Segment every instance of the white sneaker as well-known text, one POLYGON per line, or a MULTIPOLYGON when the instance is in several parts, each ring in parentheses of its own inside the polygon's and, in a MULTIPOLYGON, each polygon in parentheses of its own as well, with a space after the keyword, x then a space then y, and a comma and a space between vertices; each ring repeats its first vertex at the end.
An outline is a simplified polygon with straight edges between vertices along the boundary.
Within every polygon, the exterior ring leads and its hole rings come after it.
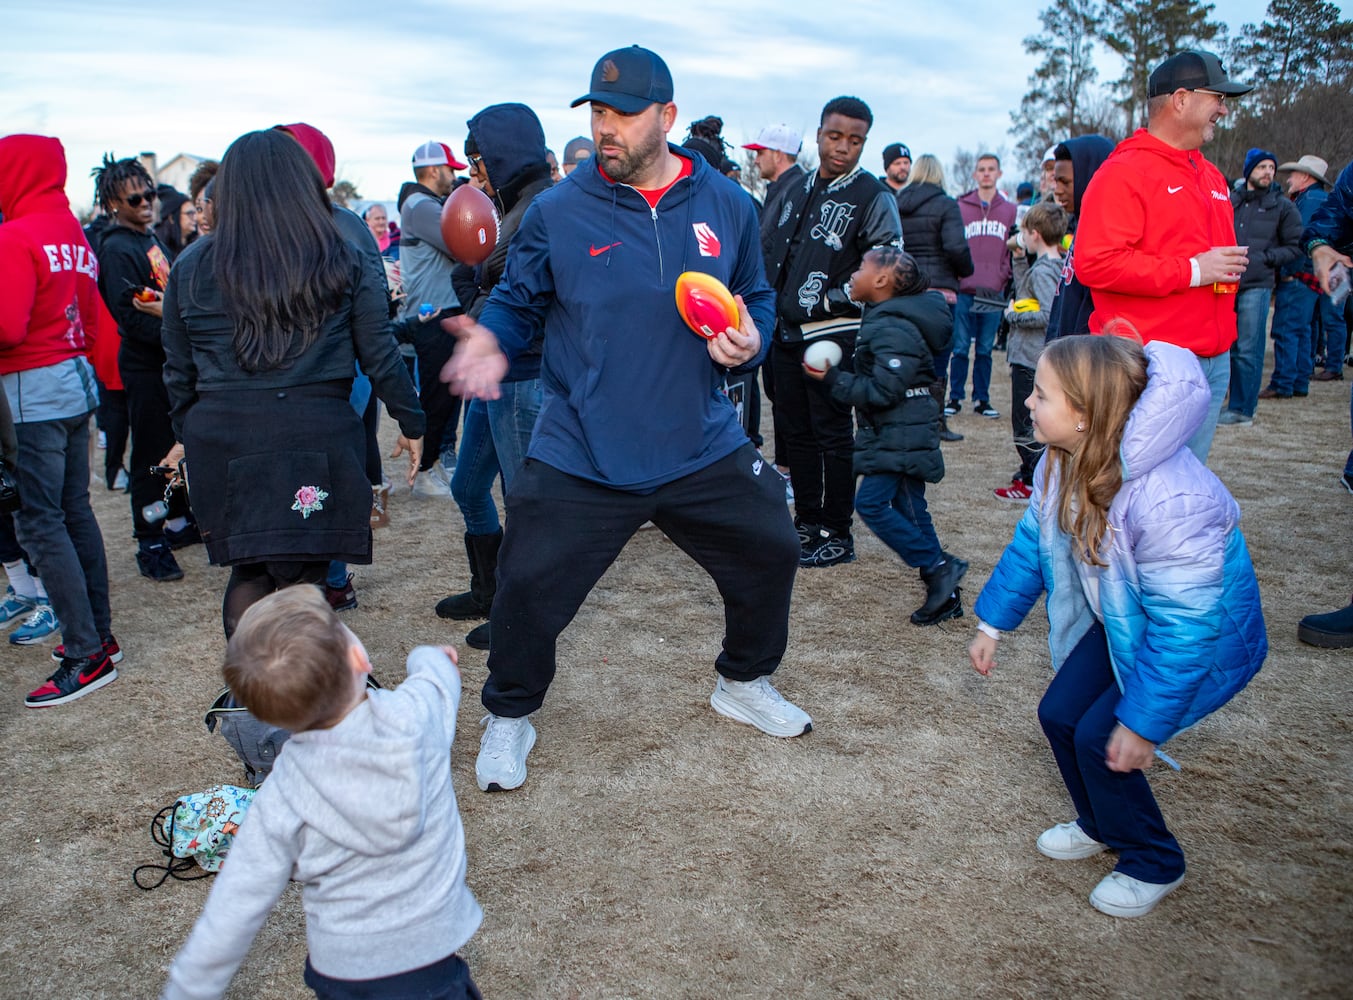
POLYGON ((1183 876, 1167 884, 1149 883, 1116 871, 1106 876, 1089 895, 1089 902, 1098 910, 1109 915, 1126 918, 1133 918, 1146 915, 1167 895, 1183 882, 1183 876))
POLYGON ((478 786, 482 791, 498 791, 515 789, 525 782, 526 774, 526 758, 536 742, 536 732, 528 717, 508 718, 488 714, 481 721, 486 727, 481 739, 481 748, 476 761, 476 775, 478 786))
POLYGON ((1108 849, 1107 845, 1093 839, 1086 834, 1076 821, 1062 823, 1046 830, 1038 837, 1036 845, 1038 850, 1047 857, 1059 860, 1074 860, 1086 858, 1099 854, 1108 849))
POLYGON ((719 714, 753 726, 772 736, 788 738, 802 735, 812 730, 812 721, 810 716, 785 698, 772 686, 765 675, 749 682, 733 681, 720 675, 710 701, 711 705, 719 714))
POLYGON ((418 497, 448 499, 452 496, 448 482, 439 473, 439 465, 435 464, 428 470, 418 472, 411 488, 411 493, 418 497))

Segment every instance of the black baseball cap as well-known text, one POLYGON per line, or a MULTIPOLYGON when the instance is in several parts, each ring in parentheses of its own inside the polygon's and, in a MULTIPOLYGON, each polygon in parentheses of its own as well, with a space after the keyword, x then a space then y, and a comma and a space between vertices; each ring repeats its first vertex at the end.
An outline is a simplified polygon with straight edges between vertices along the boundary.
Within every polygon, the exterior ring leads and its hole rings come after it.
POLYGON ((572 102, 570 108, 590 102, 603 104, 626 114, 638 114, 654 103, 665 104, 673 101, 674 91, 671 74, 665 62, 656 53, 636 45, 612 51, 603 56, 594 67, 589 92, 572 102))
POLYGON ((883 165, 885 169, 896 159, 904 157, 909 160, 912 159, 909 148, 905 144, 899 143, 892 143, 885 147, 882 154, 883 160, 883 165))
POLYGON ((1148 86, 1148 99, 1170 94, 1180 89, 1189 90, 1207 89, 1228 96, 1240 96, 1254 89, 1252 85, 1241 84, 1229 79, 1219 57, 1212 53, 1199 50, 1186 50, 1167 59, 1150 74, 1148 86))

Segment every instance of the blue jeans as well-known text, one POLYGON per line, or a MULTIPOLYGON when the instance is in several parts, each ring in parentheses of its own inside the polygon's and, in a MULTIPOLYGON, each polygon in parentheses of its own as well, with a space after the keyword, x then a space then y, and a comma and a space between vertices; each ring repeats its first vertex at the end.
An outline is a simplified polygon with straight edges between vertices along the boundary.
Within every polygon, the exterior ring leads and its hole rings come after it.
MULTIPOLYGON (((1351 450, 1346 461, 1345 474, 1353 477, 1353 450, 1351 450)), ((1350 425, 1352 431, 1353 429, 1353 392, 1350 395, 1350 425)))
POLYGON ((484 535, 496 533, 500 526, 498 512, 491 493, 494 480, 499 476, 499 460, 491 433, 488 413, 485 400, 471 400, 465 410, 457 462, 450 484, 453 497, 462 514, 467 534, 484 535))
POLYGON ((1269 306, 1274 291, 1267 287, 1249 289, 1239 292, 1236 301, 1238 338, 1230 353, 1229 394, 1228 410, 1240 413, 1247 417, 1253 417, 1257 404, 1264 364, 1267 338, 1266 331, 1269 306))
POLYGON ((78 417, 15 424, 18 446, 17 478, 23 504, 15 519, 16 534, 46 586, 52 608, 62 625, 62 636, 68 657, 89 657, 101 651, 102 638, 111 634, 108 574, 103 540, 89 499, 89 413, 78 417))
POLYGON ((1077 821, 1085 833, 1120 853, 1115 870, 1149 883, 1166 884, 1184 875, 1185 867, 1183 852, 1166 826, 1143 771, 1112 772, 1106 764, 1106 747, 1117 722, 1115 711, 1121 696, 1112 670, 1103 625, 1095 623, 1057 671, 1039 706, 1038 717, 1077 813, 1077 821))
POLYGON ((499 384, 500 397, 487 403, 489 427, 502 475, 504 491, 510 489, 513 480, 525 461, 527 451, 542 402, 542 384, 539 378, 499 384))
POLYGON ((1230 374, 1230 351, 1209 358, 1197 357, 1203 374, 1211 389, 1211 400, 1206 418, 1187 443, 1187 446, 1205 465, 1215 432, 1223 401, 1226 397, 1230 374))
POLYGON ((909 566, 920 569, 929 569, 940 561, 942 553, 925 500, 925 481, 901 473, 877 473, 863 476, 857 491, 855 501, 856 512, 868 527, 909 566))
POLYGON ((1326 371, 1342 374, 1348 341, 1348 329, 1343 316, 1343 309, 1335 308, 1327 295, 1320 294, 1316 315, 1319 320, 1319 334, 1313 334, 1316 343, 1323 345, 1324 367, 1326 371))
POLYGON ((1269 387, 1282 396, 1289 396, 1297 392, 1307 393, 1313 365, 1312 326, 1319 296, 1301 280, 1279 281, 1276 291, 1272 335, 1274 342, 1274 368, 1269 387))
POLYGON ((976 339, 976 356, 973 362, 973 400, 990 402, 991 356, 1002 315, 1000 311, 984 312, 973 312, 974 299, 973 295, 959 294, 955 312, 950 373, 949 399, 963 401, 968 370, 970 345, 976 339))

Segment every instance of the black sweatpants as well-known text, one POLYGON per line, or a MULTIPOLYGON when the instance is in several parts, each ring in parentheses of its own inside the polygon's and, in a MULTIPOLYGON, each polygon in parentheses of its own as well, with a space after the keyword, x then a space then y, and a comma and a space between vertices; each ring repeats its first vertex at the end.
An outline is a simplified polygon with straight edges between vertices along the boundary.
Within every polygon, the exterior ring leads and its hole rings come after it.
POLYGON ((801 369, 806 344, 775 342, 771 349, 775 395, 773 405, 777 439, 782 438, 788 454, 776 454, 776 463, 789 465, 798 521, 821 527, 836 535, 849 534, 854 506, 855 478, 853 468, 853 421, 851 411, 832 400, 825 384, 808 378, 801 369))
POLYGON ((650 520, 712 576, 725 604, 725 637, 715 665, 719 675, 742 682, 775 672, 787 647, 790 601, 801 548, 784 500, 783 479, 748 443, 729 456, 646 495, 624 492, 569 475, 531 458, 516 475, 506 497, 506 528, 498 562, 498 585, 491 612, 491 649, 482 701, 490 713, 506 717, 522 717, 540 708, 556 670, 556 641, 592 589, 639 527, 650 520))
MULTIPOLYGON (((170 417, 170 403, 161 372, 126 371, 121 372, 125 390, 131 437, 129 478, 134 534, 139 542, 152 543, 163 537, 163 521, 147 522, 142 513, 144 507, 163 499, 167 480, 150 472, 151 467, 158 464, 176 443, 170 417)), ((169 512, 169 517, 188 516, 187 506, 177 500, 169 512)))
POLYGON ((1035 369, 1019 364, 1010 364, 1012 395, 1010 410, 1012 431, 1015 447, 1020 459, 1020 467, 1017 477, 1027 485, 1032 485, 1035 468, 1044 451, 1044 444, 1036 440, 1031 415, 1024 402, 1033 391, 1035 379, 1035 369))

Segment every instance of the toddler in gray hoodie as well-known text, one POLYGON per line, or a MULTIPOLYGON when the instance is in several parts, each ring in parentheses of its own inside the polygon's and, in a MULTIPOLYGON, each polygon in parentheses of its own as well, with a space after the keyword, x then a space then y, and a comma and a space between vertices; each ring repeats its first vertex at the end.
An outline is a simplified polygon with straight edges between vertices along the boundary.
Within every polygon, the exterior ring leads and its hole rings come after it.
POLYGON ((299 586, 276 592, 248 608, 229 643, 224 672, 232 691, 257 718, 293 731, 270 776, 257 793, 193 931, 173 962, 163 999, 221 997, 263 923, 290 879, 301 883, 308 949, 304 981, 322 998, 395 996, 480 997, 466 965, 456 953, 478 929, 483 911, 465 883, 464 837, 448 763, 462 687, 452 648, 417 647, 407 657, 408 678, 395 690, 366 691, 369 658, 360 640, 340 622, 317 587, 299 586))

